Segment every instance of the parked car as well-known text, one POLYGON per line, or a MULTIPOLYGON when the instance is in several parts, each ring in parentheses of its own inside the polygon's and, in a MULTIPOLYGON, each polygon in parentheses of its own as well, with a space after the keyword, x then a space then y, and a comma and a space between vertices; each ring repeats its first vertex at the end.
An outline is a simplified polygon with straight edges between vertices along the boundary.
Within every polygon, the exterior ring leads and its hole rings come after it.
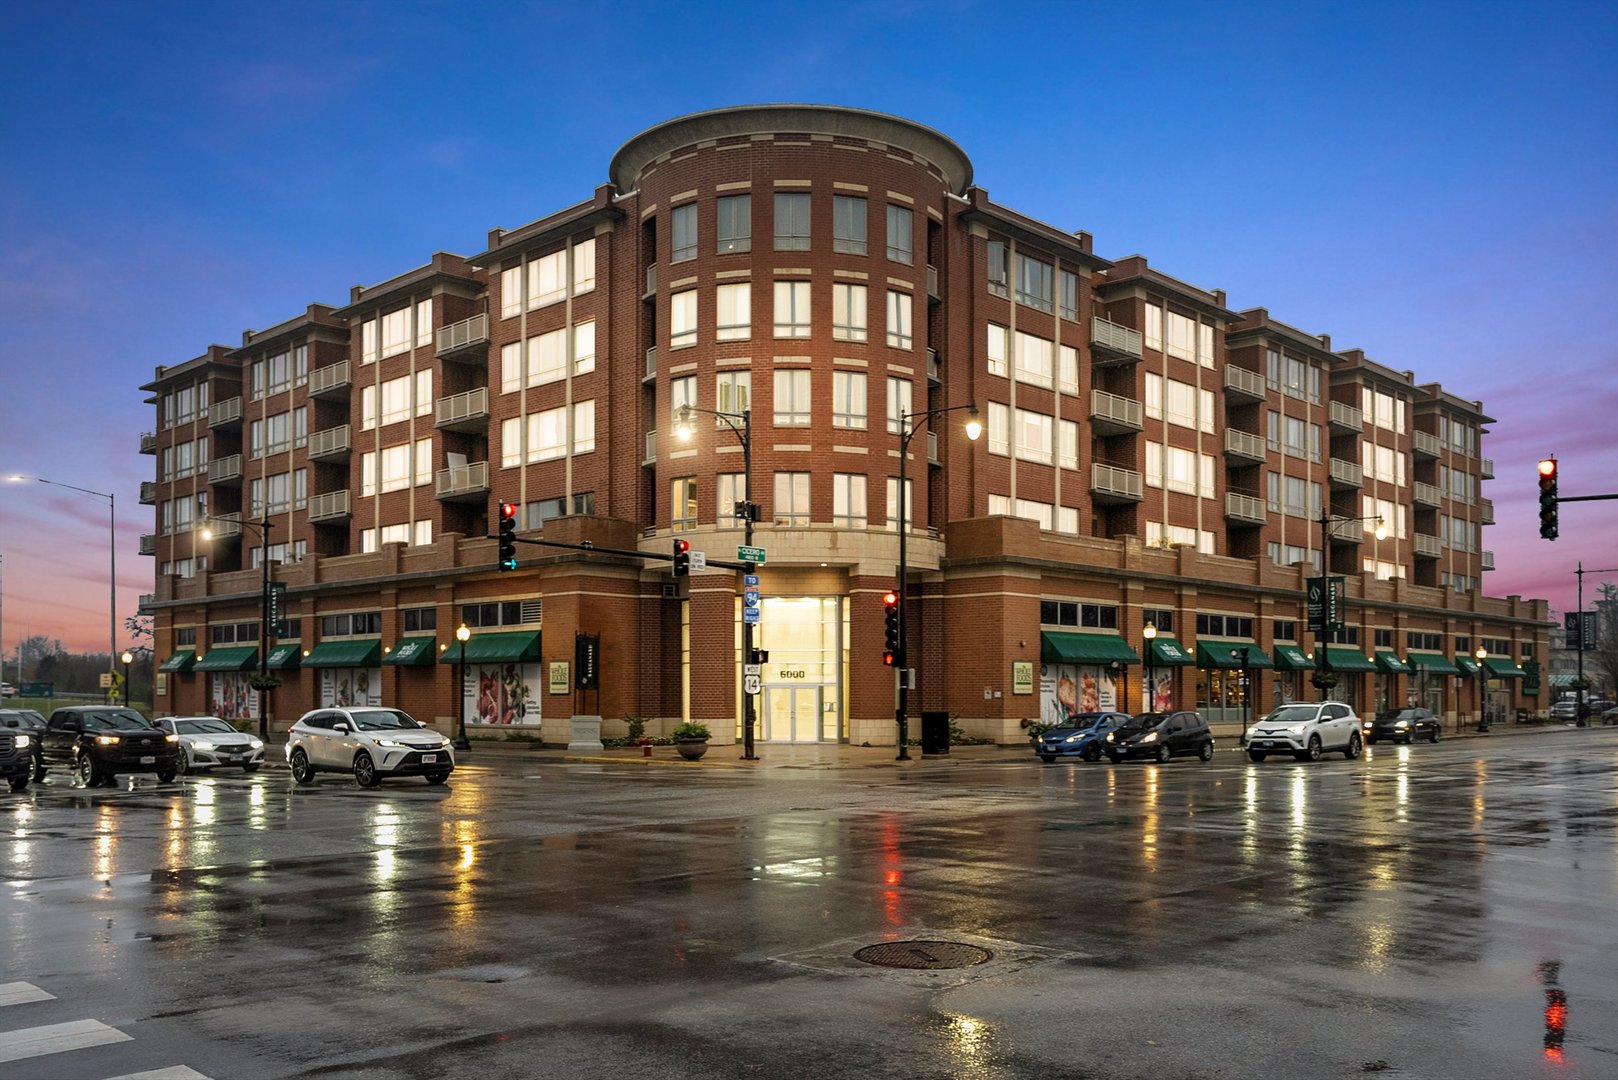
POLYGON ((46 773, 43 755, 42 734, 46 726, 46 718, 34 709, 0 709, 0 727, 27 732, 31 735, 29 744, 35 764, 32 780, 39 783, 44 780, 46 773))
POLYGON ((178 736, 155 729, 140 712, 130 708, 111 706, 75 706, 54 710, 43 734, 44 764, 71 768, 85 786, 112 785, 119 774, 153 772, 162 783, 172 781, 178 772, 180 751, 178 736))
POLYGON ((1349 705, 1338 702, 1319 703, 1296 703, 1280 706, 1254 725, 1249 732, 1246 750, 1251 761, 1262 763, 1270 753, 1290 753, 1299 761, 1318 760, 1326 751, 1340 751, 1350 760, 1359 758, 1364 747, 1358 719, 1349 705))
POLYGON ((1600 716, 1601 721, 1604 726, 1618 724, 1618 706, 1614 706, 1606 709, 1600 716))
POLYGON ((1119 712, 1088 712, 1076 714, 1062 725, 1043 731, 1035 741, 1035 751, 1044 762, 1053 763, 1059 757, 1078 757, 1086 761, 1096 761, 1101 757, 1105 736, 1128 720, 1130 714, 1119 712))
POLYGON ((1135 716, 1104 736, 1105 751, 1114 763, 1137 757, 1148 757, 1165 764, 1175 755, 1196 754, 1206 763, 1213 757, 1214 741, 1206 722, 1195 712, 1183 711, 1170 714, 1144 713, 1135 716))
POLYGON ((227 721, 213 716, 161 718, 154 723, 161 730, 179 735, 182 752, 179 762, 180 773, 189 773, 197 769, 221 766, 241 767, 246 774, 256 772, 263 763, 264 744, 259 738, 242 732, 227 721))
POLYGON ((322 708, 304 714, 289 730, 285 753, 296 782, 308 784, 320 770, 350 772, 362 787, 375 787, 387 776, 421 775, 431 784, 443 784, 455 768, 450 741, 400 710, 375 707, 322 708))
POLYGON ((1565 699, 1553 703, 1549 710, 1549 717, 1553 720, 1573 721, 1577 719, 1578 711, 1578 704, 1576 699, 1565 699))
POLYGON ((26 791, 35 770, 34 750, 38 739, 30 730, 10 727, 0 727, 0 778, 4 779, 14 794, 26 791))
POLYGON ((17 687, 8 682, 0 682, 0 698, 8 698, 18 696, 19 692, 17 687))
POLYGON ((1363 725, 1364 739, 1370 745, 1384 739, 1409 744, 1420 738, 1436 744, 1441 738, 1441 721, 1429 710, 1422 708, 1407 708, 1396 710, 1389 710, 1378 714, 1375 719, 1363 725))

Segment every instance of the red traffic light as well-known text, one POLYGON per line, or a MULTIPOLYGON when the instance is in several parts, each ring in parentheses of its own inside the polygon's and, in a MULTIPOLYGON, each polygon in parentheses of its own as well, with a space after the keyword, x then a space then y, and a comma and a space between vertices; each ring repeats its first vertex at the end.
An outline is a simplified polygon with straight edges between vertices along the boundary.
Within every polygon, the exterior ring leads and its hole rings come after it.
POLYGON ((1540 476, 1548 478, 1554 478, 1557 472, 1557 460, 1553 458, 1539 460, 1538 467, 1538 472, 1540 476))
POLYGON ((883 595, 883 602, 886 607, 896 607, 899 598, 896 592, 890 590, 883 595))
POLYGON ((505 502, 500 503, 500 515, 503 520, 515 520, 518 508, 515 503, 505 502))
POLYGON ((675 554, 684 554, 688 552, 690 546, 689 541, 682 539, 675 539, 673 545, 675 554))

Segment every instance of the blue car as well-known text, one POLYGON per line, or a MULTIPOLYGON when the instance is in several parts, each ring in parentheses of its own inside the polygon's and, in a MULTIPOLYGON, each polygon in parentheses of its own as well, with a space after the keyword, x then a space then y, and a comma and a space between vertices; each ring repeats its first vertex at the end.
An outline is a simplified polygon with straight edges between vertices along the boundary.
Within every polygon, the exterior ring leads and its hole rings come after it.
POLYGON ((1098 761, 1102 755, 1106 736, 1130 719, 1130 714, 1119 712, 1089 712, 1076 714, 1063 726, 1050 729, 1042 733, 1035 743, 1035 751, 1044 763, 1053 763, 1060 757, 1076 756, 1087 761, 1098 761))

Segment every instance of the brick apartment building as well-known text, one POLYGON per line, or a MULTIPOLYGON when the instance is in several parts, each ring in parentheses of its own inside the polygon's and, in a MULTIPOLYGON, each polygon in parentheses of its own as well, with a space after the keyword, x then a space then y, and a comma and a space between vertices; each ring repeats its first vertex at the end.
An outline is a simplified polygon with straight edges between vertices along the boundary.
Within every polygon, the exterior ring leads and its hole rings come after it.
POLYGON ((976 443, 963 434, 964 409, 935 415, 908 445, 906 614, 915 712, 947 709, 967 731, 1013 741, 1027 724, 1072 708, 1144 708, 1148 675, 1159 707, 1197 708, 1216 721, 1319 695, 1309 682, 1322 648, 1305 629, 1304 585, 1322 563, 1346 582, 1343 628, 1328 647, 1335 696, 1363 711, 1422 701, 1456 723, 1475 715, 1481 688, 1496 711, 1537 705, 1533 660, 1547 656, 1545 602, 1484 596, 1491 463, 1479 451, 1489 417, 1472 401, 1163 273, 1139 256, 1103 259, 1086 232, 1068 233, 993 202, 954 142, 910 120, 838 106, 748 106, 681 117, 629 139, 590 198, 514 230, 492 230, 481 253, 433 255, 427 264, 185 362, 159 368, 146 389, 158 422, 141 449, 157 456, 152 537, 159 712, 254 716, 259 649, 282 681, 268 705, 278 727, 314 706, 355 700, 396 705, 438 725, 521 726, 563 743, 574 713, 600 714, 610 735, 638 716, 656 733, 687 717, 708 722, 718 742, 740 737, 742 582, 729 568, 670 575, 671 538, 719 560, 735 560, 749 460, 761 548, 759 740, 894 744, 895 670, 884 665, 883 593, 896 584, 900 414, 976 405, 986 428, 976 443), (521 545, 518 571, 499 572, 492 534, 501 500, 518 504, 523 536, 612 551, 521 545), (576 636, 599 640, 599 689, 573 688, 576 636), (259 631, 264 556, 284 603, 269 641, 259 631), (698 407, 696 431, 675 432, 684 405, 698 407))

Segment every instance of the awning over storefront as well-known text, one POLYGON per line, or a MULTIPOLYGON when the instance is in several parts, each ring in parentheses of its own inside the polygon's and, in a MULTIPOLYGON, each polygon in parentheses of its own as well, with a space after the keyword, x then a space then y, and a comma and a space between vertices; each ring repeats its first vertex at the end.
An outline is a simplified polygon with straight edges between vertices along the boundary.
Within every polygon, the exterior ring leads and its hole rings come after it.
POLYGON ((1059 632, 1041 632, 1041 663, 1106 664, 1117 661, 1129 664, 1140 663, 1141 657, 1117 634, 1090 634, 1059 632))
POLYGON ((1479 666, 1472 658, 1462 655, 1457 655, 1454 659, 1459 674, 1470 677, 1475 676, 1479 673, 1479 666))
POLYGON ((1378 651, 1375 656, 1375 667, 1379 672, 1387 674, 1408 674, 1411 669, 1392 652, 1384 651, 1378 651))
POLYGON ((1243 667, 1243 649, 1247 650, 1246 667, 1250 669, 1269 669, 1275 666, 1268 654, 1254 643, 1205 639, 1197 642, 1197 665, 1202 668, 1239 669, 1243 667))
POLYGON ((1483 662, 1491 677, 1512 678, 1520 678, 1525 676, 1525 672, 1513 661, 1507 657, 1491 657, 1484 658, 1483 662))
POLYGON ((1371 672, 1377 669, 1369 658, 1357 650, 1343 646, 1317 646, 1317 652, 1324 649, 1331 670, 1342 672, 1371 672))
POLYGON ((301 644, 296 643, 278 645, 269 652, 266 662, 266 670, 297 670, 302 658, 301 644))
POLYGON ((176 650, 169 656, 157 670, 163 672, 177 672, 181 673, 190 671, 195 662, 195 649, 176 650))
POLYGON ((418 666, 431 665, 437 653, 435 637, 412 637, 401 640, 398 644, 383 660, 384 665, 407 666, 418 666))
POLYGON ((365 668, 379 666, 381 647, 380 640, 322 642, 315 646, 302 661, 304 667, 315 668, 365 668))
POLYGON ((1294 645, 1278 644, 1274 646, 1275 652, 1275 666, 1277 670, 1285 671, 1290 670, 1311 670, 1314 666, 1312 659, 1304 653, 1302 649, 1294 645))
POLYGON ((212 648, 196 663, 194 671, 244 671, 256 668, 258 651, 255 646, 212 648))
POLYGON ((1451 660, 1439 653, 1423 652, 1410 652, 1407 657, 1407 663, 1413 668, 1420 668, 1425 667, 1429 674, 1459 674, 1459 670, 1451 660))
POLYGON ((1174 637, 1161 634, 1151 641, 1151 658, 1153 667, 1189 666, 1195 663, 1194 658, 1174 637))
MULTIPOLYGON (((1571 687, 1577 676, 1575 672, 1556 672, 1549 675, 1549 685, 1553 687, 1571 687)), ((162 670, 169 670, 166 666, 162 670)))
MULTIPOLYGON (((540 658, 540 631, 474 634, 465 644, 464 657, 465 663, 524 662, 537 662, 540 658)), ((462 648, 457 641, 439 655, 439 663, 452 664, 462 661, 462 648)))

